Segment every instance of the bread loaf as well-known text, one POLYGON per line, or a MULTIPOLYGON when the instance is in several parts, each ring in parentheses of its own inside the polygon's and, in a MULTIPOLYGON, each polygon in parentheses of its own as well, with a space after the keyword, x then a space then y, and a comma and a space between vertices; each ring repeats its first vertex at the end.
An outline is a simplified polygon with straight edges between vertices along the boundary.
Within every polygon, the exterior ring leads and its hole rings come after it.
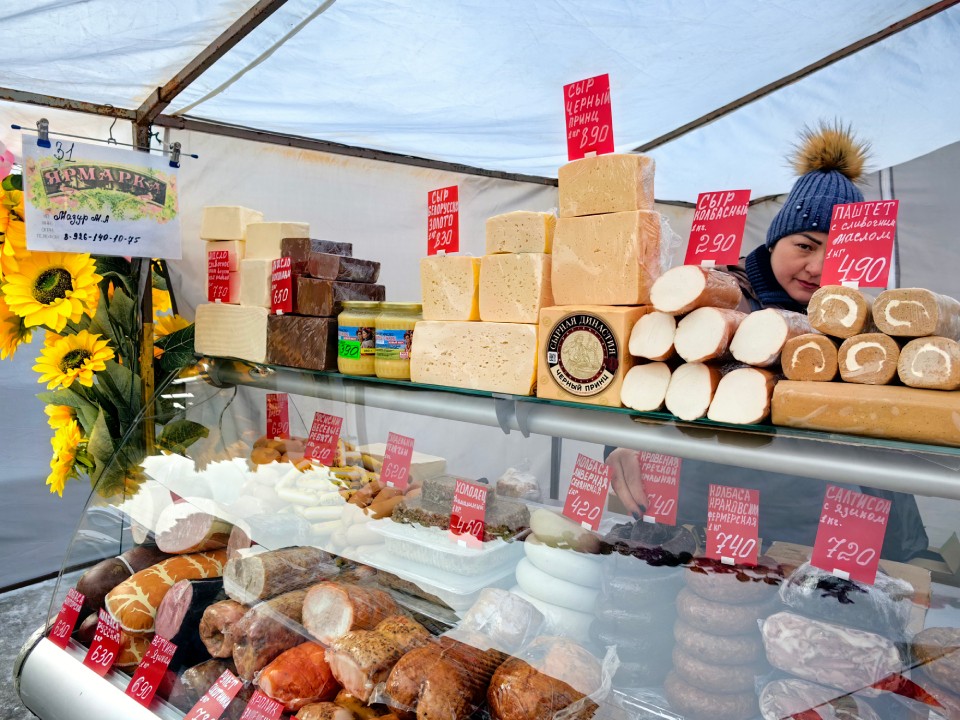
POLYGON ((722 308, 704 307, 694 310, 678 323, 674 341, 674 346, 677 354, 689 363, 705 362, 719 358, 727 353, 730 343, 746 314, 737 310, 722 308))
POLYGON ((727 374, 720 380, 707 414, 709 420, 733 424, 757 424, 769 415, 771 398, 776 381, 774 374, 763 369, 751 367, 737 369, 727 374))
POLYGON ((944 390, 955 390, 960 388, 960 343, 949 338, 931 336, 912 340, 901 350, 897 370, 901 382, 911 387, 944 390))
POLYGON ((828 382, 834 380, 838 371, 838 348, 836 342, 827 336, 816 333, 806 333, 792 338, 785 344, 781 354, 781 364, 783 372, 787 379, 794 380, 828 382))
POLYGON ((807 313, 811 326, 821 333, 845 339, 871 330, 873 299, 856 289, 836 285, 822 287, 813 294, 808 304, 807 313))
POLYGON ((874 320, 880 330, 889 335, 899 337, 921 337, 935 335, 949 338, 960 341, 960 303, 953 298, 935 293, 929 290, 918 288, 903 288, 884 291, 878 297, 874 305, 874 320))
POLYGON ((682 315, 701 307, 737 308, 742 300, 742 292, 736 278, 719 270, 708 269, 693 265, 683 265, 671 269, 662 274, 654 284, 651 290, 650 298, 655 310, 674 315, 682 315))
POLYGON ((895 340, 882 333, 867 333, 849 338, 843 342, 838 351, 838 364, 841 377, 845 382, 872 385, 886 385, 896 376, 900 350, 895 340))
POLYGON ((667 409, 674 415, 682 420, 690 422, 706 416, 722 376, 718 368, 700 363, 687 363, 677 368, 671 377, 665 398, 667 409))
POLYGON ((671 374, 668 364, 661 362, 652 362, 632 367, 625 376, 621 389, 621 403, 625 406, 641 412, 656 412, 663 408, 665 397, 671 378, 671 374))
POLYGON ((630 336, 628 348, 631 355, 655 361, 665 361, 674 354, 674 341, 677 325, 676 318, 669 314, 656 311, 647 314, 640 318, 634 326, 630 336))
POLYGON ((730 345, 730 350, 737 361, 758 367, 767 367, 777 363, 784 345, 790 338, 814 331, 805 315, 799 313, 773 308, 769 308, 749 314, 740 324, 730 345))

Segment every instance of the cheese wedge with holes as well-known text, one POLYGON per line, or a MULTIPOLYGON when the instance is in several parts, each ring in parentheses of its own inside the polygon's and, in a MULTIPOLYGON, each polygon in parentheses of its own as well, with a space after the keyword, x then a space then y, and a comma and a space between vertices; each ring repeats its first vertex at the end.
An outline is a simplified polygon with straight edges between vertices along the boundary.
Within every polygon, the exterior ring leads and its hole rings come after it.
POLYGON ((481 259, 467 256, 431 256, 420 259, 420 271, 423 320, 454 321, 475 321, 480 319, 479 308, 479 280, 481 259))
POLYGON ((269 309, 271 305, 271 284, 272 260, 260 258, 244 259, 240 263, 240 305, 263 307, 269 309))
POLYGON ((204 240, 222 241, 229 240, 242 241, 246 239, 246 228, 250 223, 261 222, 263 217, 261 212, 240 206, 208 206, 203 208, 200 231, 200 238, 204 240))
POLYGON ((246 248, 246 257, 253 258, 272 259, 281 257, 282 252, 281 241, 285 238, 309 238, 309 224, 300 222, 254 222, 247 225, 246 248))
POLYGON ((261 363, 266 362, 268 312, 267 308, 217 303, 208 303, 197 306, 195 318, 195 348, 197 353, 211 356, 230 357, 261 363))
POLYGON ((487 322, 509 322, 537 324, 541 307, 554 305, 551 288, 551 256, 542 253, 486 255, 482 258, 479 282, 479 312, 481 320, 487 322))
POLYGON ((654 161, 651 157, 635 154, 607 154, 574 161, 560 167, 558 171, 559 211, 560 218, 640 210, 652 211, 654 207, 654 161))
POLYGON ((554 213, 523 211, 515 211, 488 218, 486 222, 486 254, 511 253, 551 253, 556 220, 554 213))

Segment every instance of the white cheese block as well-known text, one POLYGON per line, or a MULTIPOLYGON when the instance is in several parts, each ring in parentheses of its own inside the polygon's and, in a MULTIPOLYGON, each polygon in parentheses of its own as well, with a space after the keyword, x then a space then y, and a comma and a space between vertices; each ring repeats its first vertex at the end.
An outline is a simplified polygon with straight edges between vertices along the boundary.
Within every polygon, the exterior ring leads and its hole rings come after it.
POLYGON ((593 612, 599 591, 567 580, 551 576, 536 566, 525 556, 517 565, 516 574, 517 583, 522 590, 529 595, 545 602, 554 603, 572 610, 588 613, 593 612))
POLYGON ((671 371, 668 365, 662 362, 653 362, 632 367, 625 376, 621 389, 621 403, 625 406, 641 412, 656 412, 663 408, 667 391, 671 380, 671 371))
MULTIPOLYGON (((413 482, 418 482, 442 475, 446 472, 446 459, 419 452, 414 450, 411 457, 410 468, 410 477, 413 482)), ((368 455, 378 461, 382 462, 386 448, 386 443, 373 443, 359 446, 356 450, 362 454, 368 455)))
POLYGON ((674 353, 674 341, 677 328, 675 316, 655 310, 640 318, 635 325, 631 333, 629 343, 629 351, 631 355, 655 361, 661 361, 669 359, 674 353))
POLYGON ((200 237, 204 240, 232 240, 243 241, 246 237, 246 228, 251 223, 262 221, 262 212, 239 206, 208 206, 203 208, 200 231, 200 237))
POLYGON ((422 302, 422 312, 424 320, 463 321, 480 320, 478 299, 479 293, 480 258, 464 256, 431 256, 420 259, 420 271, 422 302))
POLYGON ((645 211, 631 211, 585 217, 560 218, 557 223, 552 258, 552 289, 556 305, 594 304, 615 305, 649 304, 651 286, 660 275, 660 213, 645 211))
POLYGON ((195 318, 195 348, 198 353, 211 356, 232 357, 262 364, 266 359, 268 309, 263 308, 218 303, 208 303, 197 306, 195 318))
POLYGON ((245 242, 237 240, 229 241, 209 241, 205 243, 205 258, 210 251, 228 251, 229 271, 239 271, 239 263, 244 258, 245 242))
POLYGON ((551 288, 551 255, 539 253, 487 255, 481 259, 479 287, 479 312, 481 320, 487 322, 538 323, 540 308, 554 305, 551 288))
POLYGON ((532 604, 544 615, 545 623, 544 632, 554 635, 566 637, 583 642, 589 642, 589 629, 595 618, 594 612, 581 612, 562 607, 553 603, 543 601, 523 591, 517 584, 509 591, 532 604))
POLYGON ((536 567, 552 576, 594 589, 600 589, 603 578, 603 568, 598 557, 566 548, 556 548, 545 544, 534 535, 530 535, 523 544, 526 558, 536 567))
POLYGON ((411 381, 416 382, 520 395, 530 395, 536 382, 537 360, 537 325, 507 323, 421 321, 415 325, 411 362, 411 381))
POLYGON ((560 218, 639 210, 654 210, 654 160, 648 156, 633 154, 606 154, 574 161, 560 167, 558 171, 559 199, 559 214, 560 218))
POLYGON ((281 257, 281 239, 286 238, 309 238, 309 224, 300 222, 257 222, 248 224, 246 241, 247 245, 245 257, 252 258, 272 259, 281 257))
POLYGON ((244 305, 262 307, 269 309, 271 305, 271 285, 272 259, 254 258, 244 258, 240 264, 240 303, 244 305))
POLYGON ((515 211, 488 218, 486 222, 486 254, 511 253, 551 253, 556 220, 554 213, 523 211, 515 211))

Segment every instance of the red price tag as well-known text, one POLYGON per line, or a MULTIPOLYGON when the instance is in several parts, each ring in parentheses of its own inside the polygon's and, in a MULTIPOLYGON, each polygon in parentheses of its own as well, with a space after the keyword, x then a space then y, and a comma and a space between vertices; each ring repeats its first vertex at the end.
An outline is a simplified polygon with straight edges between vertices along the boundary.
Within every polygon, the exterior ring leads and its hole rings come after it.
POLYGON ((605 464, 582 454, 578 454, 568 490, 562 514, 594 532, 598 530, 606 502, 610 484, 610 468, 605 464))
POLYGON ((176 645, 155 634, 151 644, 137 668, 125 692, 144 706, 148 707, 153 698, 176 649, 176 645))
POLYGON ((60 648, 65 649, 79 617, 85 597, 75 589, 71 588, 68 592, 57 618, 50 631, 49 639, 60 648))
POLYGON ((740 250, 743 238, 751 190, 746 190, 726 191, 701 193, 698 198, 688 243, 684 264, 693 265, 707 264, 722 265, 738 265, 740 250))
POLYGON ((271 314, 293 313, 293 278, 291 266, 291 258, 283 257, 272 261, 271 284, 271 314))
POLYGON ((92 643, 84 659, 83 664, 101 676, 105 676, 116 660, 120 650, 121 632, 118 623, 109 614, 106 610, 100 609, 98 623, 92 643))
POLYGON ((253 695, 242 715, 240 720, 279 720, 284 709, 283 704, 269 697, 258 689, 253 695))
POLYGON ((841 284, 860 287, 887 287, 895 235, 899 200, 844 204, 834 206, 820 282, 821 286, 841 284))
POLYGON ((829 484, 826 491, 811 561, 813 565, 845 579, 850 579, 868 584, 874 584, 891 506, 891 501, 829 484))
POLYGON ((316 412, 314 418, 308 439, 305 445, 304 454, 305 458, 316 461, 325 466, 333 466, 343 418, 316 412))
POLYGON ((266 398, 267 422, 267 430, 266 434, 268 438, 279 439, 289 439, 289 432, 290 426, 289 422, 288 397, 286 393, 267 393, 266 398))
POLYGON ((469 544, 476 547, 483 542, 485 523, 485 514, 487 494, 489 487, 485 485, 473 483, 457 478, 455 482, 455 488, 451 511, 450 530, 458 543, 469 544))
POLYGON ((589 154, 601 155, 614 152, 611 97, 608 73, 565 85, 564 92, 568 154, 569 161, 580 159, 589 154))
POLYGON ((452 253, 459 251, 459 208, 458 185, 434 190, 428 193, 428 214, 427 255, 432 256, 439 252, 452 253))
POLYGON ((759 491, 755 490, 711 484, 709 490, 707 516, 707 557, 732 565, 756 565, 759 552, 759 491))
POLYGON ((669 525, 676 525, 677 506, 679 491, 679 479, 682 463, 681 458, 650 452, 640 452, 639 457, 641 479, 648 501, 647 507, 643 519, 648 522, 657 522, 669 525))
POLYGON ((184 720, 215 720, 220 717, 242 688, 243 684, 231 671, 225 670, 214 684, 205 693, 185 717, 184 720))
POLYGON ((207 253, 208 302, 228 302, 230 295, 230 272, 229 251, 211 251, 207 253))
POLYGON ((380 479, 382 484, 404 490, 408 487, 409 473, 415 439, 389 432, 380 473, 380 479))

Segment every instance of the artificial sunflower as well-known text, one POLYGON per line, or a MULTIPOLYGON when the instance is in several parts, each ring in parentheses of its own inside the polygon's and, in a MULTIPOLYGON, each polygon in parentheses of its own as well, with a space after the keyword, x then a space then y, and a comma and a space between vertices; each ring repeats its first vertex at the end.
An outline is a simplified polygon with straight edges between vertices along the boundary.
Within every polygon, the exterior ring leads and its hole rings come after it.
POLYGON ((152 301, 155 320, 158 316, 171 310, 172 307, 170 295, 168 291, 153 287, 152 290, 152 301))
POLYGON ((0 360, 13 357, 17 349, 21 344, 30 342, 32 338, 32 332, 25 327, 23 319, 11 312, 2 295, 0 295, 0 360))
POLYGON ((62 405, 47 404, 44 409, 48 417, 48 423, 50 427, 56 430, 64 426, 77 419, 76 410, 70 406, 62 405))
POLYGON ((190 322, 184 318, 178 315, 172 315, 159 317, 154 327, 154 354, 155 358, 161 357, 164 352, 162 348, 156 347, 156 343, 159 339, 189 326, 190 322))
POLYGON ((10 272, 6 272, 2 289, 11 310, 24 319, 27 327, 44 325, 59 333, 65 328, 67 321, 78 322, 84 313, 92 317, 96 310, 99 294, 97 283, 102 279, 95 271, 95 263, 89 254, 53 253, 30 253, 23 259, 17 258, 16 269, 10 272))
POLYGON ((25 223, 11 216, 9 219, 0 249, 0 280, 4 279, 5 276, 16 271, 19 263, 31 254, 26 247, 25 223))
POLYGON ((69 387, 75 380, 87 387, 92 386, 94 373, 106 370, 105 363, 114 358, 114 352, 109 348, 108 341, 85 330, 73 335, 66 335, 51 345, 44 348, 33 369, 42 375, 38 382, 47 384, 48 389, 59 387, 69 387))
POLYGON ((73 420, 57 429, 51 441, 53 452, 50 464, 51 472, 46 481, 51 493, 55 492, 62 497, 65 484, 70 479, 78 475, 76 467, 77 457, 82 439, 81 433, 77 422, 73 420))

